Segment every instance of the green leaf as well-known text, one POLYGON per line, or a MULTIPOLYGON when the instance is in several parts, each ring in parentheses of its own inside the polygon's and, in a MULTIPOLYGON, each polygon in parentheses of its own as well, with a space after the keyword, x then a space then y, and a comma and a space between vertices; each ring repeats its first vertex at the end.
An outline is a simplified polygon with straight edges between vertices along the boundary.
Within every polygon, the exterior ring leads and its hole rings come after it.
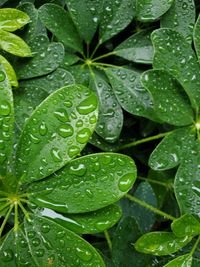
POLYGON ((141 116, 152 119, 156 118, 153 110, 152 101, 151 97, 149 93, 142 85, 140 81, 141 72, 132 69, 124 68, 107 68, 106 72, 118 101, 123 108, 130 113, 136 115, 141 116))
POLYGON ((89 141, 89 143, 90 143, 96 147, 102 150, 102 151, 109 152, 114 152, 118 150, 119 148, 119 139, 117 142, 113 143, 106 142, 103 138, 102 138, 95 132, 94 132, 89 141))
POLYGON ((171 28, 181 33, 187 40, 190 44, 192 40, 193 28, 195 21, 195 16, 196 18, 195 11, 195 4, 193 0, 185 0, 183 1, 173 1, 172 5, 168 11, 161 17, 161 27, 170 28, 171 28))
POLYGON ((75 27, 71 18, 68 12, 67 12, 61 7, 57 5, 53 4, 46 4, 39 8, 39 16, 41 20, 47 28, 50 31, 55 35, 58 40, 62 42, 67 47, 71 48, 79 52, 82 52, 82 43, 80 38, 75 27))
POLYGON ((16 62, 15 67, 17 74, 18 78, 21 79, 26 79, 44 75, 50 73, 56 69, 60 64, 63 60, 64 54, 64 48, 62 44, 60 43, 49 43, 49 38, 43 35, 40 35, 35 38, 29 42, 29 44, 33 53, 33 57, 30 59, 20 59, 16 62))
POLYGON ((0 48, 14 55, 22 57, 30 57, 32 56, 31 51, 28 45, 19 37, 12 33, 1 30, 0 31, 0 48))
POLYGON ((132 159, 124 155, 111 153, 100 153, 96 154, 88 155, 74 160, 69 163, 62 169, 53 176, 47 179, 29 187, 30 199, 39 206, 50 208, 65 213, 81 213, 93 211, 107 206, 117 201, 131 189, 136 179, 136 167, 132 159))
POLYGON ((16 30, 21 28, 29 22, 29 16, 25 13, 19 10, 12 8, 4 8, 0 9, 0 30, 2 30, 12 32, 16 30))
POLYGON ((16 75, 14 70, 12 66, 7 60, 6 58, 1 55, 0 56, 0 64, 2 64, 5 70, 9 80, 11 86, 18 87, 18 83, 16 75))
POLYGON ((10 85, 9 84, 8 78, 2 65, 0 65, 0 174, 4 174, 10 162, 11 157, 13 148, 14 128, 14 114, 13 101, 13 97, 10 85))
POLYGON ((134 1, 130 0, 111 0, 109 1, 105 1, 104 3, 102 15, 100 25, 100 43, 102 43, 114 36, 128 26, 128 25, 132 20, 135 14, 135 5, 134 1))
POLYGON ((180 166, 176 175, 175 180, 174 188, 177 200, 182 213, 194 214, 198 216, 200 216, 199 211, 199 207, 200 195, 199 191, 200 183, 200 174, 199 176, 200 169, 199 171, 200 158, 198 152, 199 145, 197 142, 196 146, 197 150, 197 154, 196 155, 191 150, 189 159, 188 161, 188 156, 180 166))
POLYGON ((152 64, 153 58, 153 46, 150 37, 150 35, 152 31, 147 29, 148 30, 143 30, 139 32, 134 34, 127 39, 114 49, 115 53, 119 56, 125 59, 138 63, 148 64, 152 64))
POLYGON ((79 61, 79 57, 77 55, 67 51, 65 51, 64 59, 62 63, 60 65, 61 68, 64 68, 72 65, 78 62, 79 61))
POLYGON ((55 222, 69 229, 74 232, 81 234, 92 234, 100 232, 102 232, 107 229, 111 228, 120 218, 122 213, 120 207, 116 205, 111 205, 107 207, 93 212, 89 212, 81 214, 67 214, 67 217, 65 214, 61 214, 49 209, 45 208, 39 214, 53 220, 55 222))
POLYGON ((146 89, 150 91, 153 97, 153 102, 155 111, 156 111, 158 116, 161 120, 173 125, 178 126, 184 126, 193 123, 193 112, 188 98, 181 86, 176 79, 165 71, 157 70, 150 70, 145 72, 144 72, 141 78, 143 84, 146 89))
POLYGON ((195 25, 193 33, 194 44, 198 59, 200 62, 200 35, 199 37, 200 31, 200 17, 199 15, 195 25))
POLYGON ((163 14, 167 12, 167 11, 171 6, 174 0, 161 0, 163 1, 155 0, 136 0, 136 8, 137 20, 144 22, 150 22, 159 19, 163 14))
POLYGON ((175 167, 186 158, 190 157, 191 153, 195 152, 194 151, 196 135, 195 131, 193 127, 182 127, 184 128, 177 129, 172 132, 163 139, 155 149, 150 156, 149 160, 149 164, 152 169, 157 170, 165 170, 170 169, 175 167))
POLYGON ((87 42, 85 43, 90 43, 97 29, 102 11, 103 5, 103 0, 94 1, 92 0, 65 0, 66 3, 73 21, 77 28, 81 37, 87 42))
POLYGON ((165 265, 163 266, 166 267, 189 267, 193 266, 192 263, 192 256, 188 255, 190 254, 184 254, 186 255, 182 255, 176 258, 165 265))
POLYGON ((99 75, 95 73, 95 75, 91 75, 90 86, 97 94, 98 96, 100 106, 99 107, 99 116, 95 131, 104 139, 109 142, 113 143, 114 142, 118 139, 122 129, 123 123, 123 115, 121 107, 118 102, 114 93, 113 93, 112 89, 105 79, 99 75))
POLYGON ((188 95, 193 107, 196 108, 200 105, 200 67, 197 61, 196 56, 190 45, 187 41, 184 36, 177 32, 171 29, 161 29, 155 30, 152 34, 152 41, 155 49, 154 62, 153 61, 154 68, 159 69, 165 70, 177 79, 184 89, 188 95))
MULTIPOLYGON (((198 267, 200 263, 200 260, 197 258, 193 258, 192 265, 192 267, 198 267)), ((189 267, 190 267, 190 266, 189 265, 189 267)))
POLYGON ((51 174, 65 165, 69 161, 80 153, 88 141, 95 127, 98 113, 97 109, 98 105, 96 96, 88 89, 81 85, 71 85, 62 88, 53 93, 43 102, 39 105, 27 122, 24 128, 18 145, 17 154, 17 165, 18 179, 24 174, 22 181, 24 183, 29 183, 33 181, 41 179, 51 174))
POLYGON ((189 236, 198 235, 200 234, 200 223, 195 217, 190 214, 186 214, 173 221, 171 225, 171 228, 174 234, 179 237, 189 236))
POLYGON ((65 69, 71 73, 75 80, 75 83, 84 85, 88 87, 89 85, 90 77, 90 73, 88 67, 83 66, 85 65, 81 65, 77 64, 79 65, 67 66, 61 66, 65 69))
POLYGON ((154 255, 158 256, 162 256, 174 253, 178 251, 183 247, 190 242, 192 238, 187 236, 183 238, 176 237, 173 233, 169 232, 150 232, 146 234, 139 238, 135 244, 135 248, 140 252, 154 255))

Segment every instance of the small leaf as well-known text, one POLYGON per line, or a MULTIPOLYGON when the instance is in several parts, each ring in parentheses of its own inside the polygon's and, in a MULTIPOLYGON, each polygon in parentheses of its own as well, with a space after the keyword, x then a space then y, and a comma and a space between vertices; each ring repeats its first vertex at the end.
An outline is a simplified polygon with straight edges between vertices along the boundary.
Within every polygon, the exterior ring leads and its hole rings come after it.
POLYGON ((200 67, 197 61, 196 56, 190 45, 187 41, 184 36, 177 32, 171 29, 161 29, 155 30, 152 34, 152 41, 154 46, 155 52, 153 64, 154 68, 164 70, 168 72, 177 79, 184 89, 188 95, 191 102, 193 108, 197 108, 200 104, 200 67))
POLYGON ((162 256, 174 253, 178 251, 190 242, 192 238, 187 236, 183 238, 176 237, 173 233, 169 232, 149 232, 138 239, 135 245, 136 250, 140 252, 154 255, 158 256, 162 256))
POLYGON ((123 115, 121 107, 118 102, 115 95, 112 90, 112 89, 105 79, 101 78, 100 75, 96 74, 95 75, 91 77, 90 87, 97 93, 99 101, 100 106, 99 107, 99 116, 95 131, 104 139, 109 142, 113 143, 114 142, 118 139, 122 129, 123 123, 123 115))
POLYGON ((18 83, 16 75, 14 70, 12 66, 7 60, 6 58, 1 55, 0 56, 0 64, 2 64, 5 70, 9 80, 11 86, 18 87, 18 83))
POLYGON ((188 255, 190 254, 184 254, 186 255, 182 255, 176 258, 165 265, 163 266, 166 267, 189 267, 193 266, 192 263, 192 256, 188 255))
POLYGON ((131 36, 115 48, 116 55, 126 59, 137 63, 152 64, 153 60, 153 46, 150 38, 151 30, 143 30, 131 36))
POLYGON ((107 229, 111 228, 120 218, 122 213, 120 207, 116 205, 111 205, 109 206, 104 208, 93 212, 89 212, 81 214, 66 214, 61 214, 49 209, 45 208, 39 214, 53 220, 55 222, 69 229, 74 232, 81 234, 92 234, 100 232, 102 232, 107 229))
POLYGON ((142 82, 146 89, 150 91, 153 97, 154 108, 158 115, 161 120, 173 125, 178 126, 184 126, 193 123, 193 111, 188 98, 184 91, 175 78, 164 71, 156 70, 150 70, 145 72, 144 72, 141 78, 142 82))
POLYGON ((88 155, 74 160, 69 163, 62 169, 53 176, 48 179, 29 187, 30 199, 39 206, 50 208, 65 213, 81 213, 93 211, 107 206, 117 201, 131 189, 136 179, 136 167, 132 159, 126 156, 120 154, 106 153, 99 153, 97 154, 88 155), (46 191, 46 187, 50 190, 46 191), (45 190, 47 194, 43 194, 45 190))
POLYGON ((27 183, 46 177, 62 167, 69 161, 80 153, 88 141, 95 127, 98 113, 97 111, 98 105, 96 96, 88 89, 81 85, 71 85, 62 88, 53 93, 43 102, 39 105, 27 122, 24 128, 18 145, 17 154, 17 165, 18 179, 24 174, 22 182, 27 183))
POLYGON ((4 8, 0 9, 0 30, 2 30, 12 32, 16 30, 21 28, 29 22, 29 16, 25 13, 19 10, 12 8, 4 8))
POLYGON ((173 2, 173 0, 161 0, 163 1, 157 0, 137 0, 136 3, 137 3, 136 7, 137 15, 137 20, 144 22, 150 22, 158 19, 169 9, 173 2))
POLYGON ((149 160, 149 164, 152 169, 157 170, 165 170, 173 168, 180 164, 184 159, 185 158, 187 158, 194 152, 196 135, 195 131, 193 127, 186 127, 178 129, 177 129, 172 132, 163 139, 155 149, 150 156, 149 160))
POLYGON ((28 45, 19 37, 12 33, 1 30, 0 31, 0 48, 14 55, 22 57, 30 57, 32 56, 31 51, 28 45))
POLYGON ((172 5, 168 11, 161 17, 161 27, 167 28, 171 28, 179 32, 191 43, 192 40, 193 28, 195 21, 195 4, 193 0, 185 0, 183 1, 173 1, 172 5))
POLYGON ((173 221, 171 225, 171 228, 174 234, 179 237, 189 236, 198 235, 200 234, 200 223, 195 217, 190 214, 186 214, 173 221))
POLYGON ((61 7, 57 5, 53 4, 45 4, 39 8, 39 16, 41 20, 47 28, 49 30, 58 38, 58 40, 68 47, 73 49, 79 52, 82 52, 82 43, 80 38, 75 27, 71 18, 68 12, 67 12, 61 7))

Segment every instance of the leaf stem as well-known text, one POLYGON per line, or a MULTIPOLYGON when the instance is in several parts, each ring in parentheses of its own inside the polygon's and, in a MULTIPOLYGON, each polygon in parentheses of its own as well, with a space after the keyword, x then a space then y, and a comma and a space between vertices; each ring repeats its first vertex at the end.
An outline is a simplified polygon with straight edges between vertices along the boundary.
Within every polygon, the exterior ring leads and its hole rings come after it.
POLYGON ((116 52, 115 51, 111 51, 111 52, 105 54, 95 58, 92 60, 93 62, 110 56, 116 55, 116 52))
POLYGON ((6 207, 10 205, 10 202, 7 202, 6 204, 0 207, 0 211, 1 211, 6 208, 6 207))
POLYGON ((137 203, 145 208, 150 210, 155 213, 168 219, 173 221, 173 220, 177 219, 176 218, 156 208, 151 205, 150 205, 147 203, 129 194, 126 194, 125 197, 132 201, 136 202, 137 203))
POLYGON ((8 200, 8 198, 0 198, 0 202, 5 202, 3 201, 8 200))
POLYGON ((14 205, 15 210, 14 223, 14 231, 15 233, 18 229, 19 224, 18 217, 18 203, 15 203, 15 207, 14 205))
POLYGON ((166 187, 168 189, 169 189, 174 185, 170 184, 169 184, 159 181, 148 178, 138 176, 137 178, 140 180, 145 181, 151 183, 157 184, 161 186, 166 187))
POLYGON ((190 253, 189 256, 192 256, 194 253, 200 241, 200 235, 199 235, 190 253))
POLYGON ((27 220, 29 221, 30 220, 29 215, 25 208, 23 206, 21 202, 18 202, 19 206, 24 214, 27 220))
POLYGON ((110 251, 112 251, 112 243, 110 237, 110 236, 107 230, 105 230, 104 233, 108 246, 110 251))
POLYGON ((158 139, 159 139, 168 135, 172 133, 174 131, 168 131, 170 132, 161 133, 154 136, 147 137, 136 141, 134 141, 130 143, 120 146, 118 150, 117 151, 121 150, 135 146, 139 145, 146 142, 152 141, 158 139))
POLYGON ((111 64, 104 63, 98 62, 92 62, 92 65, 97 66, 101 66, 110 67, 114 68, 119 69, 122 67, 111 64))
POLYGON ((7 220, 8 220, 14 206, 14 205, 15 204, 11 205, 4 219, 0 229, 0 237, 1 237, 3 230, 7 222, 7 220))
POLYGON ((98 42, 92 53, 90 57, 90 59, 92 59, 98 49, 101 44, 102 43, 98 42))

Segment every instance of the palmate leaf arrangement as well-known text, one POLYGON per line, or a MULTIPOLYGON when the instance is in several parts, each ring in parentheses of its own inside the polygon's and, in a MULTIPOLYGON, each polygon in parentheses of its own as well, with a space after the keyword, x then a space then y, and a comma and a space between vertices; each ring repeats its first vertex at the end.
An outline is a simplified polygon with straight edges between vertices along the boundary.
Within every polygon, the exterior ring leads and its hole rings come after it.
MULTIPOLYGON (((200 68, 197 57, 200 61, 200 18, 195 22, 195 5, 192 0, 182 1, 148 1, 116 0, 106 1, 66 0, 43 4, 38 1, 16 3, 17 9, 0 8, 0 47, 13 55, 30 58, 16 58, 5 53, 5 57, 0 56, 0 198, 1 234, 0 266, 106 266, 199 266, 198 252, 200 237, 199 209, 200 205, 199 155, 200 125, 199 113, 200 99, 200 68), (119 140, 126 122, 123 110, 140 118, 145 118, 157 125, 168 125, 160 129, 171 129, 163 133, 126 144, 119 140), (129 148, 160 137, 165 137, 150 155, 149 166, 155 171, 142 181, 137 181, 133 189, 136 178, 136 167, 132 158, 124 154, 113 153, 122 150, 128 154, 129 148), (180 210, 176 216, 172 216, 162 210, 166 189, 174 191, 180 210), (135 28, 135 21, 142 23, 144 28, 113 48, 111 40, 124 29, 135 28), (97 244, 90 244, 80 236, 89 234, 96 238, 101 237, 101 231, 105 234, 112 258, 97 244), (167 224, 171 223, 171 231, 167 225, 164 231, 151 231, 156 221, 162 224, 161 216, 167 224), (165 171, 178 166, 172 189, 170 184, 172 172, 165 171), (90 154, 90 144, 84 149, 88 142, 103 152, 90 154), (15 68, 20 87, 12 91, 11 86, 17 87, 18 83, 11 63, 15 68), (17 32, 21 37, 9 33, 26 25, 23 30, 17 32), (112 241, 106 229, 113 228, 112 241), (98 54, 105 50, 109 51, 105 54, 98 54), (157 29, 160 18, 161 28, 157 29), (116 204, 123 196, 127 197, 116 204), (112 227, 119 221, 118 227, 112 227), (81 156, 82 149, 86 155, 81 156), (190 46, 193 40, 194 49, 190 46), (114 59, 107 61, 107 57, 114 59)), ((6 6, 8 1, 3 1, 2 7, 6 6)))

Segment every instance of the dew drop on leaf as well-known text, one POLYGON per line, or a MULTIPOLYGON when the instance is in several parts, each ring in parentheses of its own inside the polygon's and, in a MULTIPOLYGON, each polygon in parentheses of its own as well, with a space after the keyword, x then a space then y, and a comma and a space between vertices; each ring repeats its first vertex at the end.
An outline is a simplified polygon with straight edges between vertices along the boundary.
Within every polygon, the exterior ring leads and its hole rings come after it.
POLYGON ((85 165, 84 164, 80 164, 77 166, 70 166, 70 168, 69 173, 72 174, 76 175, 77 176, 82 176, 86 173, 86 169, 87 170, 85 165))
POLYGON ((54 147, 51 151, 51 155, 53 159, 55 162, 59 162, 63 160, 62 159, 61 154, 59 149, 55 148, 54 147))
POLYGON ((62 137, 64 138, 72 136, 74 134, 74 130, 72 126, 69 124, 65 124, 61 125, 58 129, 58 134, 62 137))
POLYGON ((77 247, 76 250, 76 255, 83 261, 87 262, 91 260, 92 258, 92 253, 88 250, 77 247))
POLYGON ((69 119, 67 111, 64 109, 61 108, 57 110, 54 112, 54 114, 59 121, 64 122, 69 122, 69 119))
POLYGON ((3 251, 3 255, 2 260, 5 262, 9 262, 13 260, 13 251, 11 249, 7 249, 3 251))
POLYGON ((121 191, 124 192, 128 191, 131 187, 131 186, 134 181, 134 175, 130 173, 128 173, 126 174, 119 179, 118 186, 121 191))
POLYGON ((77 134, 76 140, 81 144, 87 143, 88 139, 89 140, 91 133, 89 129, 85 128, 84 128, 80 130, 77 134))
POLYGON ((92 94, 91 96, 81 102, 77 107, 77 111, 82 115, 87 115, 92 112, 97 108, 97 100, 92 94))
POLYGON ((0 104, 0 115, 6 116, 10 114, 11 110, 10 104, 6 101, 2 101, 0 104))

